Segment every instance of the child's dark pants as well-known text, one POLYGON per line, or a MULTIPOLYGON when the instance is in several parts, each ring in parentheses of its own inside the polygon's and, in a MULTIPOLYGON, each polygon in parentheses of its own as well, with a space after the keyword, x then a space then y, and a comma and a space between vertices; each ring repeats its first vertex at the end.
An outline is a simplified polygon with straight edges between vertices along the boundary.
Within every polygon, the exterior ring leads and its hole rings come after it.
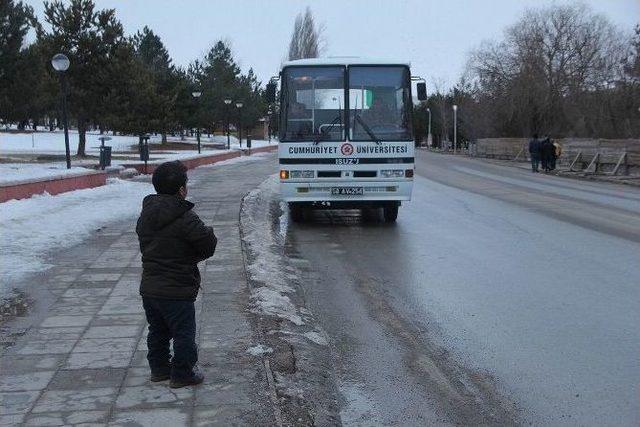
POLYGON ((152 373, 157 374, 170 373, 172 379, 187 379, 193 375, 193 368, 198 359, 195 340, 196 326, 194 301, 171 300, 143 297, 143 305, 149 326, 147 341, 148 349, 147 357, 152 373), (170 342, 173 338, 173 348, 174 352, 173 359, 170 359, 170 342))

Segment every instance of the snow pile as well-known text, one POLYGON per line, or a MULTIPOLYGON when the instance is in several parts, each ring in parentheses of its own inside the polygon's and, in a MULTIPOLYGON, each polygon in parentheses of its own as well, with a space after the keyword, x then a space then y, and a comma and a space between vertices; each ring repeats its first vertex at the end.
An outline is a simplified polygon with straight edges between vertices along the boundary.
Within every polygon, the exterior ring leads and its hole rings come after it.
POLYGON ((301 314, 287 294, 291 294, 295 290, 286 283, 295 277, 285 272, 282 263, 282 254, 279 249, 284 246, 284 233, 272 225, 271 216, 272 208, 280 209, 277 195, 273 192, 278 178, 274 175, 264 182, 245 197, 241 214, 241 218, 243 229, 243 241, 248 246, 247 251, 251 257, 248 261, 247 271, 252 282, 258 285, 251 290, 252 311, 259 314, 263 314, 285 319, 298 326, 305 324, 301 314))
POLYGON ((269 347, 262 344, 258 344, 256 345, 251 347, 247 349, 247 353, 252 355, 253 356, 261 356, 261 355, 273 353, 273 349, 269 347))
POLYGON ((33 164, 8 163, 4 164, 0 164, 0 184, 5 184, 16 183, 27 181, 32 181, 57 177, 64 177, 87 174, 91 170, 80 167, 74 167, 67 169, 65 164, 61 163, 51 164, 33 164))
POLYGON ((143 197, 153 192, 152 185, 145 183, 109 179, 107 185, 101 187, 70 192, 54 196, 44 195, 22 200, 13 200, 0 204, 0 237, 0 251, 2 259, 2 269, 0 273, 0 295, 7 293, 10 287, 16 286, 16 282, 28 274, 38 272, 49 267, 44 261, 49 251, 70 247, 81 242, 99 228, 111 222, 127 220, 133 220, 139 213, 143 197))

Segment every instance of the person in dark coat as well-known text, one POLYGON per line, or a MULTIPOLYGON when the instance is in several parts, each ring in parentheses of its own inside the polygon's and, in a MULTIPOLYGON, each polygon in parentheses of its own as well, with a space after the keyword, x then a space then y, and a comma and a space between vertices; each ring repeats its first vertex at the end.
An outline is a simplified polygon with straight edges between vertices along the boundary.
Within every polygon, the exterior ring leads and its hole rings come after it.
POLYGON ((548 173, 551 169, 552 162, 555 154, 555 148, 549 137, 546 137, 542 142, 541 146, 542 164, 543 169, 548 173))
POLYGON ((198 358, 195 339, 196 327, 194 302, 199 291, 201 279, 197 263, 213 256, 218 241, 211 226, 206 226, 193 211, 194 204, 186 200, 187 192, 187 168, 179 161, 162 163, 153 173, 152 181, 157 194, 149 195, 144 198, 142 210, 136 228, 142 255, 143 270, 140 287, 140 293, 149 327, 147 340, 148 352, 147 358, 151 369, 151 381, 156 382, 170 379, 170 387, 175 388, 202 383, 204 377, 194 368, 198 358), (169 344, 173 340, 173 358, 171 358, 169 344))
POLYGON ((532 168, 532 172, 536 173, 539 172, 539 166, 541 154, 541 144, 538 138, 538 134, 534 133, 532 138, 529 142, 529 150, 531 161, 532 168))

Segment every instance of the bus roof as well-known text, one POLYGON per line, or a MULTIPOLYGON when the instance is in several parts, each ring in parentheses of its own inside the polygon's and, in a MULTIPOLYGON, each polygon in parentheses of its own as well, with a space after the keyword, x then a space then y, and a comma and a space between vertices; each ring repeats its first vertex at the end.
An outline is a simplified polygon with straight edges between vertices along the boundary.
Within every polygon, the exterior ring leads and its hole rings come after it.
POLYGON ((289 61, 283 63, 282 68, 290 66, 316 66, 337 65, 341 66, 356 65, 405 65, 410 67, 410 62, 393 60, 378 58, 365 58, 354 56, 333 56, 335 57, 312 58, 289 61))

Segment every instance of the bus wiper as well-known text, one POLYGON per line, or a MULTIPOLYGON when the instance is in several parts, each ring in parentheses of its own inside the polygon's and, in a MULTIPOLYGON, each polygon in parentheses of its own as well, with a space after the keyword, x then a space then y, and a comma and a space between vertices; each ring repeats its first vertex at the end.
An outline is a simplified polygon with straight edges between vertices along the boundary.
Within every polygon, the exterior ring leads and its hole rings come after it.
POLYGON ((355 115, 355 120, 357 120, 361 125, 366 132, 378 146, 381 144, 381 140, 377 137, 367 124, 363 121, 359 115, 355 115))
POLYGON ((339 112, 337 117, 332 120, 332 121, 327 128, 322 130, 320 133, 316 134, 318 137, 314 139, 314 145, 316 145, 321 141, 323 137, 329 133, 337 123, 335 123, 339 121, 340 124, 342 124, 342 114, 343 113, 339 112))

